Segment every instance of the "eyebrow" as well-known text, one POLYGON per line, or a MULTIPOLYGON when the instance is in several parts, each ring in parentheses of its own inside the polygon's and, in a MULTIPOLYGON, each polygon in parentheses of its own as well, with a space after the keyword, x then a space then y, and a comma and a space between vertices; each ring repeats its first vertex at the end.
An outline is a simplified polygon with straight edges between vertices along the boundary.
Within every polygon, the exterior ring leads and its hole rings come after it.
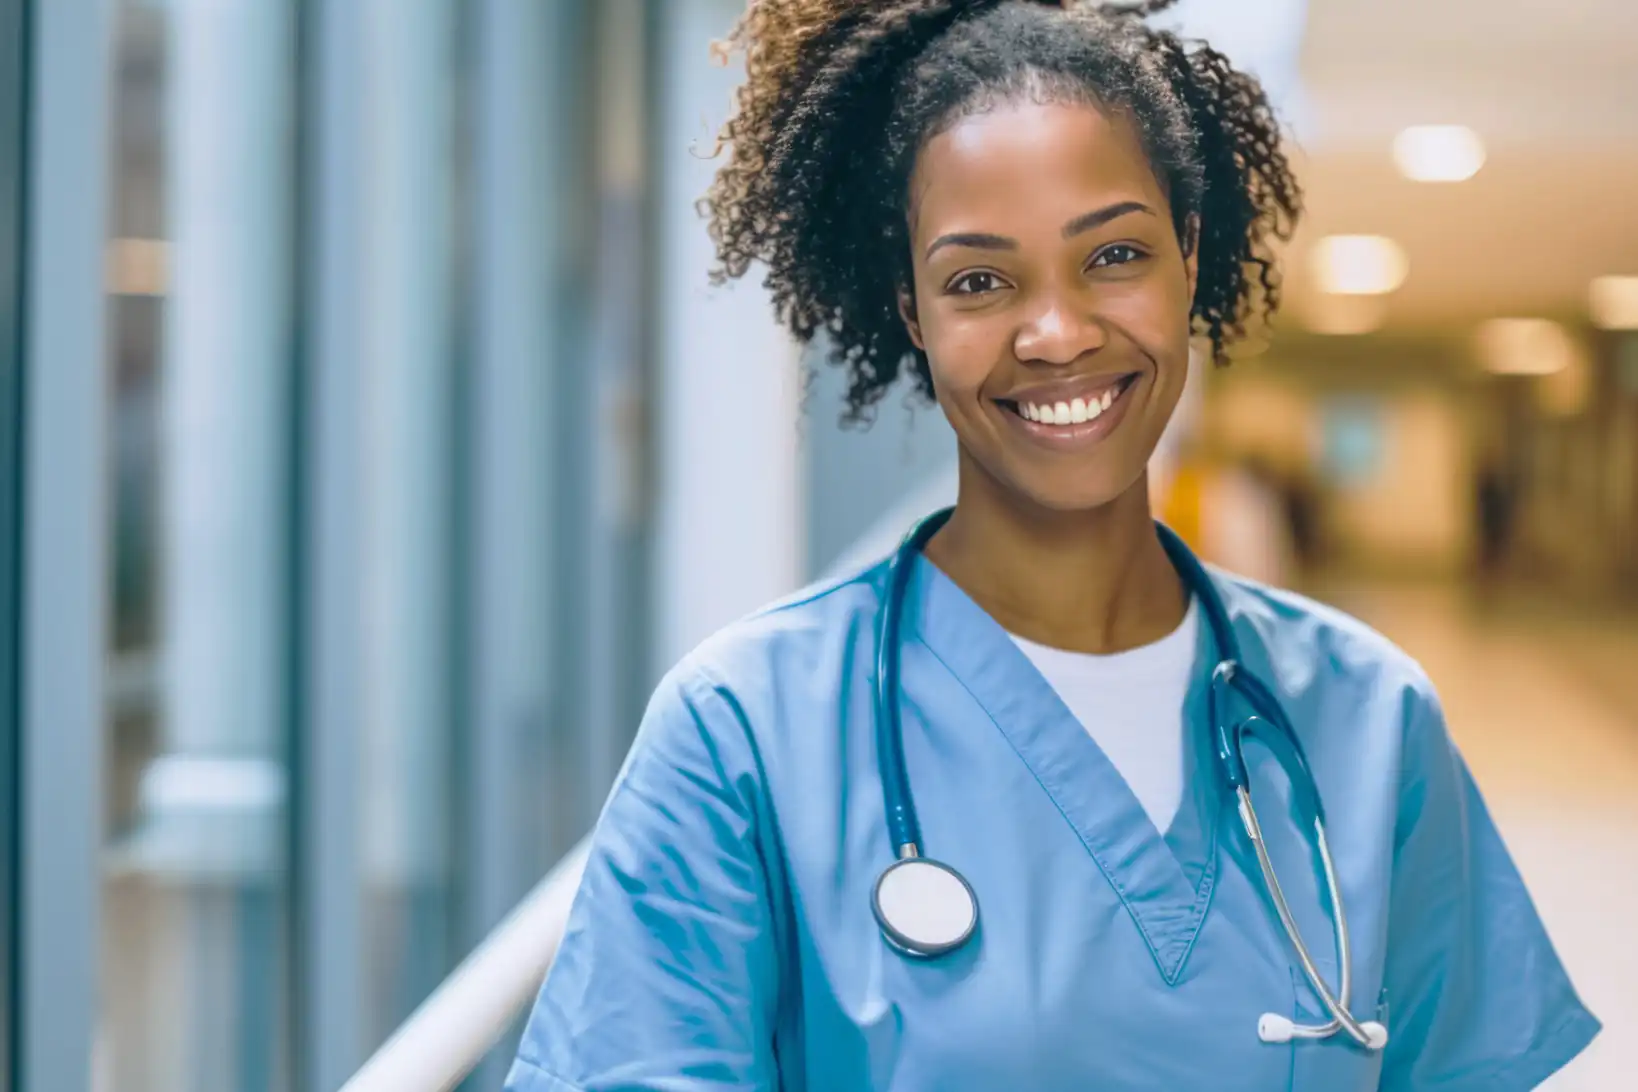
MULTIPOLYGON (((1086 213, 1070 221, 1062 230, 1062 237, 1068 239, 1096 228, 1121 217, 1136 212, 1156 215, 1153 209, 1138 200, 1121 202, 1086 213)), ((930 259, 938 250, 948 246, 959 246, 993 250, 1017 250, 1018 242, 1008 237, 990 233, 974 233, 964 232, 945 234, 935 239, 927 248, 923 259, 930 259)))
POLYGON ((1117 203, 1085 214, 1069 222, 1062 230, 1062 237, 1068 239, 1080 234, 1094 229, 1120 217, 1136 212, 1156 215, 1153 209, 1139 201, 1132 200, 1117 203))
POLYGON ((1008 237, 986 233, 953 233, 940 236, 929 245, 923 257, 929 258, 940 249, 950 246, 960 246, 980 249, 1003 250, 1015 250, 1018 246, 1017 241, 1008 237))

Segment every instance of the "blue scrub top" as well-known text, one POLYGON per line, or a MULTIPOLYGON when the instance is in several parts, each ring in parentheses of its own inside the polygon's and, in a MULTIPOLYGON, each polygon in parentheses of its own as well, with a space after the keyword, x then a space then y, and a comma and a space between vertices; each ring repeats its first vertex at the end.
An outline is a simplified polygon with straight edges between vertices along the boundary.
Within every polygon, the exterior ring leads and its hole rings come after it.
MULTIPOLYGON (((670 673, 657 691, 598 825, 566 935, 534 1010, 506 1087, 511 1091, 764 1089, 793 1092, 1191 1089, 1493 1091, 1533 1088, 1582 1050, 1600 1030, 1570 984, 1444 721, 1432 684, 1410 657, 1356 621, 1311 601, 1214 572, 1248 666, 1275 690, 1299 732, 1322 796, 1354 947, 1353 1012, 1389 1027, 1386 1053, 1368 1054, 1345 1037, 1267 1045, 1256 1035, 1259 1016, 1274 1011, 1307 1023, 1325 1021, 1263 890, 1255 855, 1210 764, 1204 691, 1217 654, 1203 626, 1186 722, 1195 732, 1183 805, 1169 830, 1158 832, 1118 772, 1002 628, 924 557, 909 580, 902 658, 903 745, 927 855, 957 867, 979 897, 980 927, 967 947, 936 961, 907 960, 884 942, 870 908, 873 883, 895 856, 885 829, 872 714, 875 627, 885 584, 885 564, 772 607, 717 634, 670 673)), ((1336 963, 1321 874, 1278 762, 1253 742, 1247 753, 1260 818, 1293 911, 1327 981, 1336 986, 1336 963)))

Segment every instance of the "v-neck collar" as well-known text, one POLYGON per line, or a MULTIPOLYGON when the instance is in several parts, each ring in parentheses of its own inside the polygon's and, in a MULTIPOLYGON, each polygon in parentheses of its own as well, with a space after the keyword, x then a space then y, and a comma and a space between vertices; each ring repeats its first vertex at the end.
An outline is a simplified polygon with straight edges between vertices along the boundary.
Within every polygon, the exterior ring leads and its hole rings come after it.
POLYGON ((1001 626, 926 557, 918 557, 906 592, 905 615, 910 630, 943 662, 995 724, 1059 810, 1120 899, 1147 944, 1166 983, 1177 984, 1209 907, 1217 871, 1216 843, 1223 798, 1209 763, 1209 725, 1205 725, 1207 670, 1201 666, 1215 651, 1209 628, 1202 619, 1196 642, 1196 663, 1185 704, 1185 793, 1177 815, 1166 834, 1159 832, 1116 767, 1001 626))

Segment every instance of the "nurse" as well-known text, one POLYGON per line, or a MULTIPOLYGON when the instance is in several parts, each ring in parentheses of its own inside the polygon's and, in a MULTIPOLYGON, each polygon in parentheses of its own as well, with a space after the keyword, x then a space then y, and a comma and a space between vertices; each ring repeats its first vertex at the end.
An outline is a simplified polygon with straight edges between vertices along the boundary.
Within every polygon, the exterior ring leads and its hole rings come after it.
POLYGON ((888 940, 874 910, 877 877, 902 854, 887 826, 875 710, 879 621, 890 594, 886 562, 770 607, 707 641, 661 683, 599 823, 566 936, 529 1023, 507 1086, 515 1092, 742 1089, 976 1092, 1195 1089, 1496 1092, 1534 1088, 1584 1048, 1600 1027, 1578 1000, 1446 727, 1434 689, 1414 661, 1358 622, 1308 600, 1214 571, 1192 586, 1150 517, 1145 467, 1182 391, 1192 335, 1220 358, 1248 320, 1278 303, 1278 281, 1266 244, 1291 232, 1301 201, 1263 91, 1216 52, 1147 27, 1141 11, 1019 0, 752 0, 734 35, 749 71, 724 136, 729 155, 705 201, 726 277, 762 264, 780 316, 804 342, 819 332, 851 380, 848 414, 861 418, 902 375, 942 407, 960 442, 956 509, 906 564, 893 693, 923 850, 967 880, 980 908, 966 942, 935 958, 912 957, 888 940), (1306 787, 1271 750, 1248 743, 1245 760, 1269 857, 1319 976, 1371 1033, 1308 1039, 1280 1033, 1333 1015, 1292 947, 1213 753, 1212 675, 1228 644, 1277 701, 1301 742, 1322 806, 1353 958, 1346 990, 1306 787))

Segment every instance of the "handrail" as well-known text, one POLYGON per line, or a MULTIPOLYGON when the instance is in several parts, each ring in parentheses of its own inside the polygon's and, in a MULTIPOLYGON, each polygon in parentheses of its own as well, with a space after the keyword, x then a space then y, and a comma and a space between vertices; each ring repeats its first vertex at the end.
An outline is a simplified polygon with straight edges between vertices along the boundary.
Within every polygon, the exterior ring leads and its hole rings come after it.
POLYGON ((586 860, 589 838, 579 842, 457 968, 345 1085, 340 1092, 446 1092, 456 1086, 498 1041, 518 1013, 531 1003, 558 949, 586 860))

